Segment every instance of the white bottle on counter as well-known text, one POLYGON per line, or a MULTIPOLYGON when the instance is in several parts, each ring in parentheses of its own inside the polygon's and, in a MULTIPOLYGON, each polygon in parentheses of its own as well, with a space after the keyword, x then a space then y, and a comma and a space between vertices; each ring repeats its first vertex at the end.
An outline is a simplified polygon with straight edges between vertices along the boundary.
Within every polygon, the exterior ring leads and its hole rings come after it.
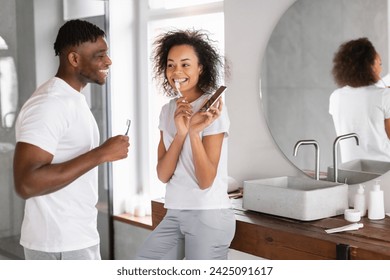
POLYGON ((358 189, 357 192, 354 197, 354 209, 360 211, 360 216, 362 217, 366 215, 367 208, 366 205, 366 199, 364 191, 364 185, 360 184, 358 189))
POLYGON ((380 188, 379 180, 376 180, 376 182, 369 194, 368 211, 368 218, 372 220, 378 220, 383 219, 385 218, 384 201, 384 196, 383 192, 380 188))

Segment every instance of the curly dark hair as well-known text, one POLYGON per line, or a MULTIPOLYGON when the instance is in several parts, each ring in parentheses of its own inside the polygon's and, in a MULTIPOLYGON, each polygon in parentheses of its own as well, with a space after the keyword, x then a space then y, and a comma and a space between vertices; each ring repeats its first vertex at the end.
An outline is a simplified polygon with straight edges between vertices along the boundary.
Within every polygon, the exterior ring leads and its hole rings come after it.
POLYGON ((72 20, 68 21, 59 29, 56 40, 54 44, 55 56, 59 56, 64 49, 71 46, 77 46, 85 42, 95 42, 100 37, 106 37, 105 32, 95 25, 87 21, 81 20, 75 19, 77 20, 72 20))
POLYGON ((176 94, 170 85, 166 76, 167 63, 168 53, 172 47, 180 45, 188 45, 193 47, 200 63, 203 67, 199 78, 198 85, 201 90, 205 93, 209 93, 217 88, 221 75, 220 70, 224 69, 226 75, 227 73, 226 64, 223 58, 219 54, 207 32, 203 30, 173 30, 162 34, 157 37, 153 45, 154 46, 153 59, 153 67, 155 75, 154 77, 162 87, 166 96, 173 96, 176 94))
POLYGON ((346 86, 357 87, 366 86, 374 84, 379 80, 373 69, 377 53, 372 43, 365 37, 354 40, 351 40, 341 44, 334 56, 332 73, 335 81, 340 87, 346 86))

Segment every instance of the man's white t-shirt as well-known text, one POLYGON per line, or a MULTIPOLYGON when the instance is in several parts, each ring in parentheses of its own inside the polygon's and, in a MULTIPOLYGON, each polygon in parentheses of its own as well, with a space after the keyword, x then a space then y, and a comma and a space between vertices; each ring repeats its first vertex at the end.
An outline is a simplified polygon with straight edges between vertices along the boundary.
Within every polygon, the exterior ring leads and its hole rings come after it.
MULTIPOLYGON (((174 174, 166 186, 165 204, 165 208, 170 209, 184 209, 189 210, 212 209, 223 209, 230 208, 231 204, 227 192, 228 181, 227 168, 227 139, 230 123, 228 116, 227 108, 224 106, 219 117, 201 133, 201 137, 222 133, 225 134, 222 147, 221 154, 216 177, 212 185, 208 188, 203 190, 199 188, 195 174, 193 160, 191 145, 189 136, 186 137, 174 174)), ((163 107, 160 114, 160 121, 159 128, 163 133, 163 141, 167 151, 176 134, 176 128, 174 120, 174 115, 176 108, 176 99, 173 99, 163 107)), ((205 94, 190 104, 193 106, 193 112, 197 112, 208 97, 210 96, 205 94)))
POLYGON ((348 86, 335 90, 330 97, 329 113, 332 115, 337 136, 350 133, 357 133, 360 140, 358 146, 355 139, 346 139, 340 142, 341 162, 345 162, 357 159, 366 159, 382 161, 390 161, 390 141, 385 131, 384 120, 390 118, 390 88, 383 88, 373 85, 371 86, 354 88, 348 86))
MULTIPOLYGON (((84 96, 61 79, 57 78, 52 78, 36 90, 22 108, 19 114, 16 124, 16 141, 28 143, 37 146, 53 155, 53 164, 65 162, 85 153, 98 146, 99 142, 99 133, 96 121, 91 112, 84 96)), ((21 233, 21 245, 29 249, 50 252, 58 252, 82 249, 99 244, 100 240, 97 228, 97 211, 96 206, 98 198, 98 187, 97 168, 94 168, 60 190, 49 194, 30 198, 26 200, 24 216, 21 233)))

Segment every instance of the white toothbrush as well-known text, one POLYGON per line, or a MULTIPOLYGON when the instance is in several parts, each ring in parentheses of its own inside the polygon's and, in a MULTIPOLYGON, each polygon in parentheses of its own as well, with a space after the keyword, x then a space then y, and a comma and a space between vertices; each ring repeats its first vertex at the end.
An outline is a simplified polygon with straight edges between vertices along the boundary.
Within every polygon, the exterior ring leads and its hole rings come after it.
POLYGON ((180 83, 177 81, 175 81, 175 85, 177 92, 177 94, 179 98, 183 96, 181 92, 180 91, 180 83))
POLYGON ((127 124, 127 129, 125 134, 127 137, 131 123, 131 120, 129 119, 127 119, 126 126, 127 124))
POLYGON ((348 225, 336 228, 332 228, 332 229, 325 230, 326 233, 335 233, 340 232, 353 230, 357 230, 361 228, 363 228, 364 225, 361 223, 353 223, 348 225))

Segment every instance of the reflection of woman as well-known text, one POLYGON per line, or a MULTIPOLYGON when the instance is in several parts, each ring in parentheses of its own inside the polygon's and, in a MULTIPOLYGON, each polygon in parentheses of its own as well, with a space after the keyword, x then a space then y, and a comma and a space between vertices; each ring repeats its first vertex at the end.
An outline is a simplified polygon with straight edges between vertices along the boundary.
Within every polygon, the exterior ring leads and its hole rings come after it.
POLYGON ((390 88, 382 88, 375 85, 380 79, 380 74, 382 70, 380 54, 379 56, 371 42, 366 38, 360 38, 360 39, 348 41, 340 46, 333 60, 334 65, 332 71, 335 81, 340 87, 331 94, 330 101, 329 111, 332 116, 337 135, 341 135, 349 133, 358 133, 361 145, 357 146, 354 139, 350 139, 340 142, 341 159, 344 162, 356 159, 367 159, 385 161, 390 161, 390 88))

